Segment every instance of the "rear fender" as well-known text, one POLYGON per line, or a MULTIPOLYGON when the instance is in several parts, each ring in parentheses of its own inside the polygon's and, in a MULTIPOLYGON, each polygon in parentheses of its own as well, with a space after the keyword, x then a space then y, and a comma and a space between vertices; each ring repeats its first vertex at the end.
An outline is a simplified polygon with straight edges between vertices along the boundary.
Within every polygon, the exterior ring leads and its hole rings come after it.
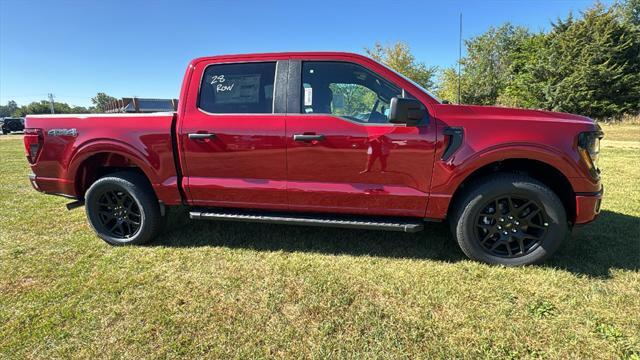
POLYGON ((81 167, 85 162, 90 157, 100 153, 107 153, 119 155, 126 159, 131 166, 139 168, 145 175, 155 189, 160 186, 162 181, 157 177, 159 166, 159 161, 153 161, 153 156, 143 153, 132 146, 121 141, 110 139, 97 139, 79 146, 71 157, 68 169, 68 181, 75 181, 79 179, 81 167))

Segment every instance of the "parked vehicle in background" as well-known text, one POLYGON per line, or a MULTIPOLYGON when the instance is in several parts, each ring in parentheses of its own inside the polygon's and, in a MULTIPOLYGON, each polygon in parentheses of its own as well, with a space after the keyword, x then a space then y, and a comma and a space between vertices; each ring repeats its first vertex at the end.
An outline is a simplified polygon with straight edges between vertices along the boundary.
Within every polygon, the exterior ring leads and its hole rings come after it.
POLYGON ((85 205, 87 216, 97 235, 112 245, 142 244, 158 236, 167 206, 189 205, 191 219, 249 221, 413 232, 423 230, 425 221, 449 221, 452 234, 466 255, 479 261, 516 266, 542 261, 556 250, 572 226, 593 221, 599 212, 602 190, 597 162, 602 131, 593 120, 577 115, 520 109, 444 104, 415 83, 374 60, 356 54, 309 52, 204 57, 192 61, 187 68, 176 112, 141 114, 55 115, 28 115, 24 141, 34 189, 75 199, 68 207, 85 205))
POLYGON ((9 117, 5 117, 2 122, 1 128, 3 134, 7 134, 11 132, 22 132, 24 129, 24 125, 25 121, 24 118, 9 117))

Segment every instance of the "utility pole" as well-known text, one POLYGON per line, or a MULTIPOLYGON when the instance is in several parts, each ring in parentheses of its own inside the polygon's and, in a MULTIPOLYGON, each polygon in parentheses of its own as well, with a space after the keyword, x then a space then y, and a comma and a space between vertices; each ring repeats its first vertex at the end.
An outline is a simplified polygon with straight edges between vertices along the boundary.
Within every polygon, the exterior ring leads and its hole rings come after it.
POLYGON ((459 26, 459 49, 458 70, 458 96, 457 103, 461 105, 461 65, 462 43, 462 12, 460 13, 459 26))
POLYGON ((54 114, 54 97, 52 93, 49 93, 48 96, 50 104, 51 115, 52 114, 54 114))

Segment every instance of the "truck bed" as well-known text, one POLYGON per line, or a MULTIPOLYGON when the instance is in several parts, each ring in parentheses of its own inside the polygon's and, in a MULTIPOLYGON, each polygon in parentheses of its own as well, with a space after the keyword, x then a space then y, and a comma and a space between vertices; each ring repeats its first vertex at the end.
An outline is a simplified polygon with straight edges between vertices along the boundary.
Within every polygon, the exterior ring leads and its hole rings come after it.
POLYGON ((141 114, 87 114, 29 115, 26 119, 26 129, 37 129, 42 139, 42 148, 34 162, 33 170, 38 176, 32 176, 32 183, 37 190, 47 193, 60 194, 78 198, 82 197, 85 189, 83 183, 89 181, 88 177, 97 175, 91 168, 97 169, 103 167, 118 168, 137 167, 141 169, 150 181, 160 200, 169 205, 181 203, 172 139, 172 131, 175 114, 171 112, 141 114))

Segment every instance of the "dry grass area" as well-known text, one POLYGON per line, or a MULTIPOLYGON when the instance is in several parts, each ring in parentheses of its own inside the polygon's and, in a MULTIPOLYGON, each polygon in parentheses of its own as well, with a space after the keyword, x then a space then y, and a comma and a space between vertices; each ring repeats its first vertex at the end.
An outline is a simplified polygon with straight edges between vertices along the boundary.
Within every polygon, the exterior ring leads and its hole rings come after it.
POLYGON ((619 146, 629 146, 640 145, 640 122, 638 125, 624 124, 610 124, 604 123, 600 125, 605 134, 603 146, 608 143, 615 144, 619 146))
POLYGON ((490 266, 466 260, 448 236, 444 225, 430 225, 426 233, 410 234, 252 224, 183 221, 184 213, 173 212, 168 231, 156 242, 148 246, 117 248, 108 246, 92 234, 81 209, 67 212, 62 198, 41 195, 30 188, 21 140, 17 137, 0 142, 0 358, 273 358, 387 357, 402 358, 640 358, 640 151, 633 146, 639 139, 640 125, 603 126, 607 135, 601 157, 606 195, 601 216, 595 223, 578 228, 545 265, 516 268, 490 266))
POLYGON ((13 133, 6 135, 1 135, 0 133, 0 141, 7 140, 21 140, 23 136, 21 133, 13 133))
POLYGON ((633 115, 629 114, 628 115, 624 115, 618 118, 612 120, 608 120, 613 124, 617 124, 636 125, 640 125, 640 114, 633 115))

